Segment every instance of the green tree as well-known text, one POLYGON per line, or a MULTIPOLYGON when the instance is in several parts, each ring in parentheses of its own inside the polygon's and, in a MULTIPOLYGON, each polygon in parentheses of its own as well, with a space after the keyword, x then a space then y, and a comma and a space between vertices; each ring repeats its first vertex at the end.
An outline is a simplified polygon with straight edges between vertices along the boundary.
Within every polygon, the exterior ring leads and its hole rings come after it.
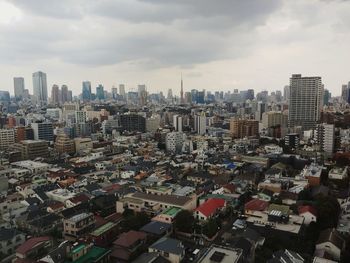
POLYGON ((195 220, 192 213, 191 212, 186 210, 182 210, 177 214, 175 222, 175 227, 178 231, 182 232, 191 233, 193 232, 193 228, 195 221, 195 220))
POLYGON ((321 195, 316 198, 316 205, 318 213, 317 222, 321 231, 323 229, 336 227, 339 219, 339 217, 341 210, 340 206, 336 198, 331 196, 325 196, 321 195))
POLYGON ((213 237, 218 231, 219 226, 216 220, 214 219, 209 219, 207 223, 203 226, 202 231, 203 234, 209 238, 213 237))

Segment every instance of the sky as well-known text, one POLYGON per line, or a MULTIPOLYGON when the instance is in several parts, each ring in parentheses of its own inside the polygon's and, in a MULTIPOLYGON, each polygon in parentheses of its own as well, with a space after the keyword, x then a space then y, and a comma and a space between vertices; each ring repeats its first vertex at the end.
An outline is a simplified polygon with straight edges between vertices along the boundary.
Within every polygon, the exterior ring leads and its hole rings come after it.
POLYGON ((232 91, 236 89, 243 90, 253 88, 256 92, 264 90, 272 91, 281 90, 289 83, 289 76, 298 73, 308 76, 321 76, 326 87, 335 95, 339 95, 342 84, 350 81, 349 63, 350 59, 350 1, 346 0, 48 0, 0 0, 0 90, 9 90, 13 95, 13 77, 20 76, 25 78, 25 86, 32 92, 32 73, 39 70, 47 73, 48 89, 49 95, 53 84, 66 84, 76 95, 81 93, 82 80, 90 80, 94 88, 100 83, 108 90, 121 83, 125 83, 127 91, 137 90, 137 84, 146 84, 149 92, 166 92, 171 88, 175 94, 179 92, 182 73, 185 92, 194 89, 213 91, 232 91))

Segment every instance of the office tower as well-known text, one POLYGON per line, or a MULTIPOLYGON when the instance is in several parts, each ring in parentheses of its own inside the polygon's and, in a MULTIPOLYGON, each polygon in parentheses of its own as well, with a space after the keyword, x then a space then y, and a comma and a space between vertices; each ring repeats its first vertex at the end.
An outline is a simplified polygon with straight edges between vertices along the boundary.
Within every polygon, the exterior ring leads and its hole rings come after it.
POLYGON ((37 140, 53 141, 54 137, 53 136, 53 127, 52 123, 46 122, 42 122, 44 123, 32 123, 31 126, 33 130, 34 134, 34 139, 37 140))
POLYGON ((194 122, 195 127, 195 131, 200 135, 204 135, 206 132, 206 117, 204 112, 203 112, 199 115, 195 115, 195 124, 194 122))
POLYGON ((255 120, 256 120, 260 122, 262 119, 263 113, 266 112, 267 108, 267 104, 261 101, 259 101, 257 105, 257 108, 255 112, 255 120))
POLYGON ((20 99, 24 98, 25 87, 24 82, 24 78, 22 77, 14 77, 14 94, 16 99, 20 99))
POLYGON ((0 91, 0 102, 5 102, 9 103, 10 101, 10 93, 7 91, 0 91))
POLYGON ((40 157, 47 158, 49 155, 48 146, 48 142, 43 140, 25 140, 18 143, 13 144, 12 149, 20 152, 21 154, 21 158, 22 160, 33 159, 40 157))
POLYGON ((243 119, 231 119, 230 122, 230 131, 233 137, 235 138, 254 137, 258 136, 259 132, 259 122, 255 120, 243 119))
POLYGON ((104 100, 105 99, 104 88, 100 83, 98 87, 96 87, 96 98, 100 100, 104 100))
POLYGON ((184 134, 181 132, 170 132, 166 134, 165 142, 167 151, 173 153, 179 153, 181 152, 184 141, 184 134))
POLYGON ((289 85, 288 85, 284 86, 283 100, 284 99, 286 101, 288 101, 290 97, 290 89, 289 85))
POLYGON ((202 91, 197 92, 197 96, 196 101, 198 104, 204 104, 205 91, 204 90, 202 91))
POLYGON ((172 101, 173 100, 173 96, 172 89, 168 89, 167 98, 167 100, 172 101))
POLYGON ((51 93, 51 100, 53 104, 59 104, 60 100, 60 93, 59 86, 55 84, 52 86, 51 93))
POLYGON ((146 119, 146 132, 150 132, 153 133, 157 131, 160 126, 161 117, 160 119, 160 117, 157 113, 156 115, 152 115, 151 117, 146 119))
POLYGON ((70 138, 67 134, 63 133, 57 135, 54 147, 60 155, 65 153, 70 154, 74 154, 75 152, 75 145, 74 140, 70 138))
POLYGON ((178 115, 173 115, 173 126, 175 131, 182 132, 182 117, 178 115))
POLYGON ((198 91, 196 89, 192 89, 191 92, 191 102, 193 103, 197 103, 197 95, 198 91))
POLYGON ((321 77, 304 77, 300 74, 294 74, 290 79, 290 89, 289 112, 289 127, 293 128, 297 126, 301 126, 302 130, 309 130, 314 128, 316 124, 320 119, 320 115, 323 104, 323 88, 322 81, 321 77))
POLYGON ((68 93, 67 101, 70 102, 74 101, 73 100, 73 95, 71 90, 69 90, 68 93))
POLYGON ((276 101, 278 102, 282 101, 282 92, 279 90, 277 90, 275 94, 276 101))
POLYGON ((125 85, 124 84, 120 84, 119 87, 119 94, 124 98, 122 99, 126 99, 125 85))
POLYGON ((342 87, 341 97, 344 102, 349 103, 350 103, 350 82, 347 83, 349 84, 343 84, 342 87))
POLYGON ((331 94, 329 90, 327 89, 324 90, 324 95, 323 102, 324 100, 324 105, 328 105, 329 103, 330 98, 331 100, 331 94))
POLYGON ((114 87, 112 89, 112 97, 114 100, 118 98, 118 89, 114 87))
POLYGON ((33 94, 38 104, 46 104, 47 102, 48 95, 47 94, 47 83, 46 74, 40 71, 39 71, 32 74, 33 82, 33 94))
POLYGON ((78 110, 80 111, 75 111, 75 122, 78 123, 85 123, 87 120, 87 113, 86 111, 82 111, 78 110))
POLYGON ((254 89, 248 89, 246 95, 246 100, 254 100, 254 89))
POLYGON ((146 129, 146 121, 144 117, 140 115, 136 114, 122 114, 124 115, 120 115, 120 120, 121 126, 123 131, 136 132, 140 132, 144 133, 146 129))
POLYGON ((268 101, 268 91, 262 91, 258 93, 257 92, 256 99, 259 101, 261 101, 265 103, 268 101))
POLYGON ((9 146, 15 143, 15 130, 13 129, 0 129, 0 150, 7 150, 9 146))
POLYGON ((91 99, 91 82, 89 81, 83 81, 82 84, 82 97, 83 101, 90 101, 91 99))
POLYGON ((185 103, 184 102, 184 94, 183 87, 183 83, 182 74, 181 76, 181 85, 180 94, 181 104, 185 103))
POLYGON ((334 150, 335 132, 334 126, 335 125, 331 124, 321 123, 323 124, 317 124, 315 129, 315 133, 314 134, 316 142, 320 145, 322 151, 330 155, 333 154, 334 150))
POLYGON ((143 83, 142 85, 138 85, 138 96, 140 105, 142 106, 146 105, 147 101, 147 94, 146 87, 143 83))
POLYGON ((61 102, 64 103, 68 101, 68 95, 69 97, 68 93, 68 89, 67 85, 62 85, 61 90, 61 102))

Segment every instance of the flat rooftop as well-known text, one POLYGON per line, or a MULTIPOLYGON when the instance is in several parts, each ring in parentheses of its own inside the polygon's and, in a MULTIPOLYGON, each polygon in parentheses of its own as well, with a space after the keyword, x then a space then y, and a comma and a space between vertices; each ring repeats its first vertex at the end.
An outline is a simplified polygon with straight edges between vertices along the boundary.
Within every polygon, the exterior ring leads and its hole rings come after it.
POLYGON ((234 263, 239 262, 242 256, 242 250, 238 248, 222 247, 224 246, 213 245, 206 251, 198 261, 198 263, 210 263, 214 262, 227 263, 234 263))
POLYGON ((137 192, 131 195, 132 198, 142 199, 142 200, 155 202, 164 203, 174 206, 183 206, 187 204, 191 199, 191 198, 185 196, 169 195, 162 195, 148 194, 140 192, 137 192))

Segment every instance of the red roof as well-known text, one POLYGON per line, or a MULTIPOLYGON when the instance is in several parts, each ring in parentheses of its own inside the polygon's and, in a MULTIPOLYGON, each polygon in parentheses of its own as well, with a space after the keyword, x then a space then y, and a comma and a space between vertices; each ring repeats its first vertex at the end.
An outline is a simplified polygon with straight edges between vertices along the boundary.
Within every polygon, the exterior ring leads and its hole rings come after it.
POLYGON ((16 249, 16 253, 20 253, 20 254, 24 255, 27 253, 36 246, 43 242, 45 242, 51 240, 51 238, 47 236, 43 236, 41 237, 37 237, 31 238, 26 241, 22 244, 16 249))
POLYGON ((314 207, 309 205, 304 205, 306 206, 299 206, 298 209, 299 215, 304 213, 307 212, 308 212, 314 215, 315 216, 317 216, 317 211, 314 207))
POLYGON ((252 200, 246 203, 245 206, 245 210, 260 211, 264 211, 268 207, 269 203, 265 201, 258 199, 252 199, 252 200))
POLYGON ((222 187, 226 189, 232 193, 234 193, 236 189, 236 186, 232 184, 226 184, 222 187))
POLYGON ((217 210, 217 209, 221 208, 225 206, 225 201, 224 199, 212 198, 213 199, 209 199, 198 207, 197 208, 195 211, 199 211, 200 212, 207 217, 208 217, 214 214, 217 210))

